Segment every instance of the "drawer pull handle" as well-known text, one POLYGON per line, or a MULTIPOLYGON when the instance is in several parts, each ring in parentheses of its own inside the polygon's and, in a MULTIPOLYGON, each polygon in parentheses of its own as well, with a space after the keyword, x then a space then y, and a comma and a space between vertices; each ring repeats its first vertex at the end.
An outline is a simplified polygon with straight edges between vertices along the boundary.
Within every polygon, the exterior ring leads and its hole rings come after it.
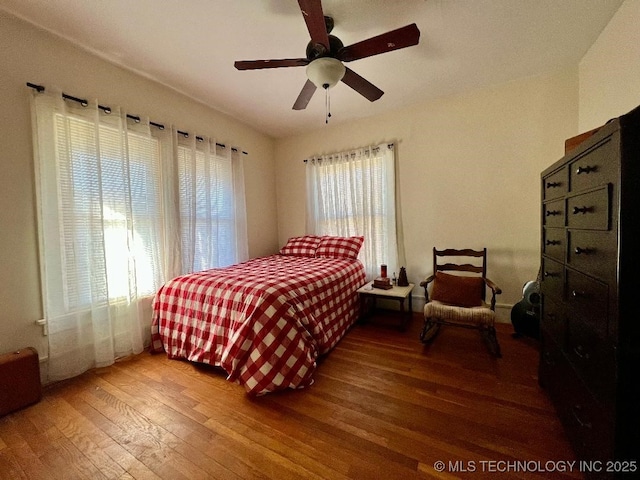
POLYGON ((555 365, 555 361, 553 356, 550 351, 545 351, 543 357, 546 364, 550 366, 554 366, 555 365))
POLYGON ((589 248, 575 247, 574 252, 577 255, 588 255, 592 253, 594 251, 593 250, 589 248))
POLYGON ((560 275, 558 273, 554 272, 545 271, 544 273, 544 277, 546 278, 550 278, 557 277, 560 275))
POLYGON ((589 296, 586 292, 582 291, 573 290, 571 293, 571 296, 575 299, 582 298, 586 298, 589 296))
POLYGON ((561 242, 560 240, 546 240, 546 245, 550 246, 554 245, 558 245, 562 243, 561 242))
POLYGON ((561 211, 557 210, 547 210, 546 212, 546 216, 553 216, 560 215, 561 213, 561 211))
POLYGON ((589 422, 587 422, 583 421, 580 417, 581 412, 582 414, 582 406, 578 404, 575 404, 571 409, 572 414, 575 419, 579 425, 581 427, 591 429, 593 425, 589 422))
POLYGON ((590 356, 587 352, 585 352, 583 345, 579 345, 573 348, 575 354, 582 359, 587 360, 591 357, 590 356))
POLYGON ((549 188, 556 188, 561 186, 563 184, 560 182, 547 182, 546 187, 549 188))
POLYGON ((597 170, 597 167, 593 166, 589 166, 581 167, 583 166, 578 166, 576 170, 576 174, 579 175, 585 173, 583 174, 588 174, 597 170))
POLYGON ((574 215, 579 214, 585 214, 593 211, 593 207, 586 207, 588 206, 579 207, 575 206, 573 209, 573 213, 574 215))

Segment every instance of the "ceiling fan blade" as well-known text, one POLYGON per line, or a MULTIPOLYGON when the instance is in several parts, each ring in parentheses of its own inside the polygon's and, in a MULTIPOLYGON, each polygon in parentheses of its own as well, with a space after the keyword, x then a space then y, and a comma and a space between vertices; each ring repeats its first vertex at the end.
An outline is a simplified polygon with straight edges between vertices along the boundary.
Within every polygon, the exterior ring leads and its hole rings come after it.
POLYGON ((342 61, 347 62, 415 45, 419 43, 420 32, 415 23, 362 41, 342 48, 337 54, 337 58, 342 61))
POLYGON ((293 110, 302 110, 306 108, 316 89, 316 86, 309 80, 307 80, 293 106, 293 110))
POLYGON ((306 66, 309 62, 309 60, 305 58, 297 58, 293 59, 283 59, 261 60, 254 60, 236 61, 234 64, 235 68, 239 70, 248 70, 259 69, 274 68, 287 67, 306 66))
POLYGON ((357 74, 347 67, 344 76, 341 81, 372 102, 380 98, 384 93, 383 91, 362 77, 357 74))
POLYGON ((308 29, 312 42, 314 43, 323 45, 328 52, 329 50, 329 40, 322 7, 321 0, 298 0, 298 3, 308 29))

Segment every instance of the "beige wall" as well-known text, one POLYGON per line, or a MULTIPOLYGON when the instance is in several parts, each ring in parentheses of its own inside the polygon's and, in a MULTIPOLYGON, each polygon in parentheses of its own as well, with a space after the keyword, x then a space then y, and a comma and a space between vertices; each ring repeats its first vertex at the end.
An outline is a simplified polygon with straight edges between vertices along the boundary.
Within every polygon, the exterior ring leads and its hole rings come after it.
POLYGON ((0 302, 0 353, 30 345, 37 347, 42 356, 46 355, 46 339, 34 322, 43 316, 40 292, 29 101, 30 90, 24 83, 29 82, 62 88, 66 93, 98 99, 103 105, 122 105, 130 112, 148 116, 153 120, 175 125, 186 131, 214 136, 218 140, 240 146, 250 154, 245 157, 249 251, 251 257, 273 253, 277 248, 274 141, 231 118, 160 85, 104 61, 0 11, 0 173, 0 302))
POLYGON ((581 61, 579 67, 579 131, 583 132, 602 125, 608 120, 626 113, 640 104, 640 0, 626 0, 581 61))
MULTIPOLYGON (((432 247, 488 247, 488 275, 503 288, 504 292, 498 302, 510 304, 521 300, 523 283, 536 278, 539 266, 540 219, 539 206, 540 196, 539 175, 544 168, 563 156, 565 139, 577 131, 577 68, 551 75, 526 79, 492 88, 421 104, 390 114, 342 125, 329 126, 313 133, 279 140, 276 145, 276 154, 279 236, 281 245, 290 236, 305 233, 305 172, 303 159, 309 156, 383 142, 395 142, 400 179, 401 210, 404 228, 407 271, 410 281, 418 282, 431 272, 432 247)), ((417 288, 413 295, 418 299, 424 296, 417 288)))

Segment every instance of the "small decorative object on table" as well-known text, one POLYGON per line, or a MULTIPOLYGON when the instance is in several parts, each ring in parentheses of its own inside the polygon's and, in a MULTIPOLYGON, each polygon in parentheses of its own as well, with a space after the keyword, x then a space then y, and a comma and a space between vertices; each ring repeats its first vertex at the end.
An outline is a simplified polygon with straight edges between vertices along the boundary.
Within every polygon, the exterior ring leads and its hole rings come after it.
POLYGON ((391 279, 388 277, 377 277, 373 282, 373 287, 375 288, 386 289, 390 289, 394 287, 391 283, 391 279))
POLYGON ((398 276, 397 285, 400 286, 408 286, 409 284, 405 267, 400 267, 400 272, 398 276))
POLYGON ((381 275, 379 275, 383 278, 386 278, 387 276, 387 266, 386 264, 382 264, 381 267, 381 275))

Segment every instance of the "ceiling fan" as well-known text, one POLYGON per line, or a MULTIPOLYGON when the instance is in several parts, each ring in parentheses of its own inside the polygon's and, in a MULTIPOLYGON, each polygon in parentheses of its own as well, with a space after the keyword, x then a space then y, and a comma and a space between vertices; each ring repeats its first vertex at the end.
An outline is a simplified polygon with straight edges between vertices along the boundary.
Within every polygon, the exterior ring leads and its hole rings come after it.
POLYGON ((333 18, 323 15, 321 0, 297 0, 311 38, 306 49, 306 58, 235 61, 234 66, 239 70, 307 66, 307 80, 293 106, 293 110, 301 110, 306 108, 316 89, 321 87, 327 90, 341 81, 372 102, 380 98, 384 92, 374 85, 344 65, 343 62, 348 62, 415 45, 419 42, 420 32, 415 23, 359 42, 345 47, 340 39, 330 34, 334 26, 333 18))

